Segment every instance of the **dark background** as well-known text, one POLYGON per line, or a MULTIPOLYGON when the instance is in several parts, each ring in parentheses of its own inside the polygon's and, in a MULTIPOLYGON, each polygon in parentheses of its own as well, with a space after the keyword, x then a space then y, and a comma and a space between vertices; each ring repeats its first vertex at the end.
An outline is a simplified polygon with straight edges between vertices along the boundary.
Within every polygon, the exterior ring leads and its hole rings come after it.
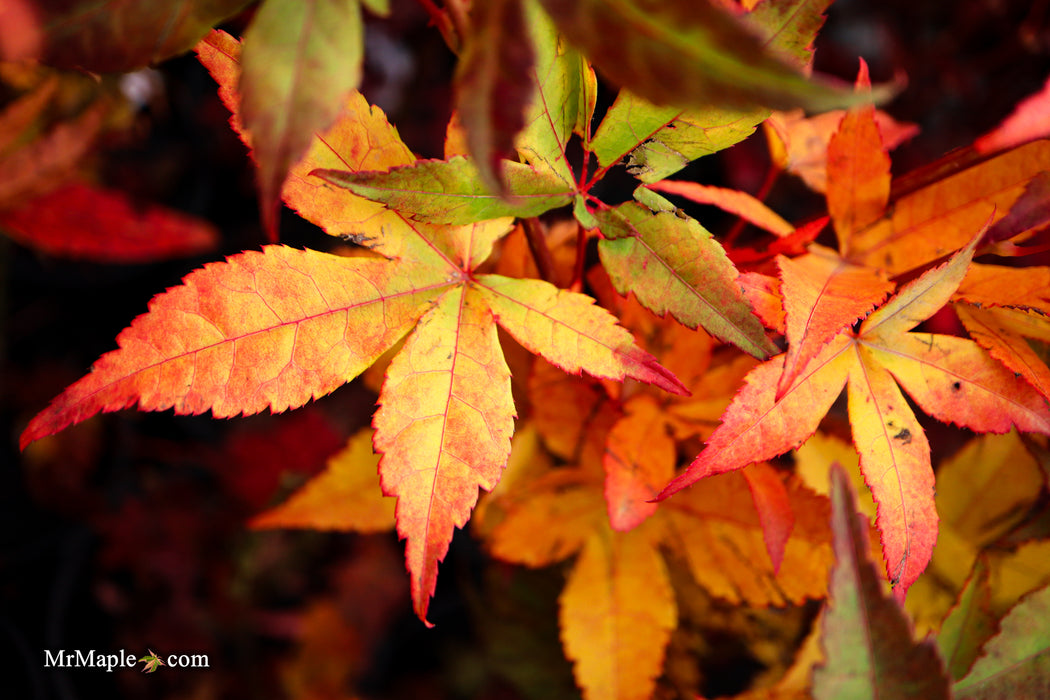
MULTIPOLYGON (((16 440, 29 419, 115 345, 114 338, 160 292, 203 263, 262 245, 252 167, 205 70, 188 55, 159 66, 163 87, 136 115, 134 134, 116 140, 97 157, 100 179, 144 201, 160 202, 212 221, 223 231, 221 249, 207 256, 148 265, 117 266, 57 259, 0 239, 0 501, 0 695, 12 698, 275 698, 288 696, 300 676, 324 680, 342 693, 316 697, 414 698, 561 698, 576 694, 557 636, 556 607, 562 571, 527 571, 487 561, 464 533, 457 536, 441 575, 430 618, 438 626, 426 631, 411 613, 401 546, 393 535, 248 531, 244 522, 316 472, 353 431, 369 422, 375 397, 358 381, 293 414, 230 420, 125 412, 97 417, 19 453, 16 440), (212 667, 207 671, 164 670, 148 677, 136 671, 44 670, 43 649, 126 650, 142 656, 150 647, 163 657, 171 653, 209 653, 212 667)), ((906 74, 909 86, 886 110, 897 119, 918 123, 922 133, 893 154, 895 175, 930 163, 993 127, 1050 75, 1050 1, 993 0, 942 2, 839 0, 817 42, 816 69, 852 81, 860 54, 868 61, 875 82, 906 74)), ((393 17, 368 23, 366 96, 384 108, 408 145, 422 157, 439 157, 451 102, 448 85, 455 61, 416 2, 395 0, 393 17)), ((691 166, 689 173, 703 181, 756 192, 769 166, 761 132, 732 151, 691 166)), ((697 662, 701 690, 710 696, 739 692, 763 669, 740 641, 727 637, 697 662)), ((767 201, 793 221, 813 214, 822 204, 791 177, 781 177, 767 201)), ((328 250, 334 241, 286 210, 282 219, 282 243, 328 250)), ((705 224, 718 235, 732 223, 715 217, 705 224)))

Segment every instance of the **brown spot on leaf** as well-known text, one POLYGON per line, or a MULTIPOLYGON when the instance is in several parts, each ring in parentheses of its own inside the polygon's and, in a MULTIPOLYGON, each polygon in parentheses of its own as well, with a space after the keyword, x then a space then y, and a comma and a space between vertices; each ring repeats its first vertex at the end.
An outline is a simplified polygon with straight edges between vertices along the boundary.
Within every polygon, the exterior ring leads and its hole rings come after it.
POLYGON ((961 390, 961 383, 958 381, 954 382, 951 387, 953 392, 957 392, 961 390))
POLYGON ((892 437, 896 440, 899 440, 903 445, 907 445, 911 443, 912 437, 910 431, 906 427, 892 437))

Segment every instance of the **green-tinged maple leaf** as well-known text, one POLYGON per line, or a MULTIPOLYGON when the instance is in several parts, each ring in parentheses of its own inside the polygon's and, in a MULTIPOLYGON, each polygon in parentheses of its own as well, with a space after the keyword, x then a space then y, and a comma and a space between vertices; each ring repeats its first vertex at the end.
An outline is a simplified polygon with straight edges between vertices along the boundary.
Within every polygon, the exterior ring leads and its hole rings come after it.
POLYGON ((493 0, 472 5, 473 32, 468 38, 455 75, 456 102, 459 118, 466 133, 466 141, 479 167, 481 179, 490 191, 497 192, 504 189, 502 160, 513 157, 515 137, 525 124, 524 113, 535 92, 534 76, 535 52, 525 17, 522 0, 493 0))
POLYGON ((332 184, 346 188, 358 195, 382 203, 413 219, 444 224, 464 224, 507 216, 532 217, 571 202, 575 194, 575 184, 563 180, 547 166, 538 167, 510 161, 504 163, 502 174, 505 182, 504 193, 496 194, 482 179, 474 161, 460 156, 446 161, 422 160, 411 165, 394 168, 386 172, 331 170, 317 170, 312 174, 332 184))
POLYGON ((61 68, 100 72, 120 72, 151 65, 191 49, 211 27, 234 15, 248 4, 248 0, 152 0, 148 2, 128 2, 120 0, 69 0, 57 3, 29 0, 25 14, 17 12, 17 5, 0 16, 0 34, 10 36, 11 31, 32 40, 19 44, 5 42, 0 58, 11 61, 33 59, 61 68))
POLYGON ((950 697, 948 678, 932 640, 914 642, 910 622, 898 604, 883 593, 882 581, 869 554, 866 522, 857 514, 849 478, 839 465, 833 465, 831 474, 832 528, 834 535, 835 564, 831 576, 828 607, 823 617, 821 642, 826 660, 813 671, 813 696, 818 700, 901 698, 929 699, 950 697))
POLYGON ((731 108, 716 106, 697 107, 684 111, 678 107, 656 106, 627 90, 621 90, 596 131, 590 145, 600 165, 608 168, 627 158, 627 170, 644 183, 653 183, 673 174, 695 159, 719 151, 743 140, 752 134, 759 123, 768 116, 768 111, 760 108, 731 108))
POLYGON ((944 659, 951 678, 956 681, 966 676, 980 652, 981 648, 999 629, 998 622, 993 618, 990 604, 989 569, 986 561, 980 559, 963 587, 958 599, 944 620, 936 639, 940 655, 944 659))
MULTIPOLYGON (((179 414, 210 412, 219 417, 295 408, 350 381, 405 337, 387 372, 374 422, 383 493, 398 497, 396 516, 398 533, 407 540, 407 558, 416 613, 423 619, 454 529, 466 523, 481 488, 493 489, 506 463, 515 416, 508 371, 496 334, 497 323, 527 348, 567 371, 616 380, 635 378, 680 394, 687 392, 674 376, 633 342, 629 332, 588 297, 536 280, 517 280, 477 271, 512 223, 505 218, 459 227, 421 223, 380 209, 367 238, 377 256, 348 258, 279 246, 232 256, 226 262, 209 264, 151 302, 149 311, 118 336, 118 349, 101 357, 88 375, 70 387, 28 425, 22 445, 97 413, 136 405, 145 411, 172 408, 179 414)), ((376 109, 363 124, 351 111, 335 127, 350 131, 345 139, 334 138, 317 148, 339 158, 342 144, 371 143, 397 137, 376 109)), ((346 226, 341 212, 358 206, 360 197, 340 190, 349 201, 312 210, 322 227, 346 226)), ((237 79, 233 51, 210 54, 209 60, 227 88, 237 79)), ((312 192, 291 185, 284 196, 297 209, 312 192)))
MULTIPOLYGON (((881 533, 888 576, 900 598, 927 565, 938 533, 928 440, 897 386, 901 386, 928 415, 981 432, 1005 432, 1015 425, 1023 431, 1050 433, 1050 409, 1040 395, 1023 380, 1001 366, 973 341, 956 337, 907 332, 946 303, 964 277, 980 233, 950 261, 912 281, 866 319, 856 333, 847 328, 835 334, 805 366, 786 390, 776 390, 786 370, 787 355, 777 356, 753 369, 700 456, 665 488, 660 497, 668 496, 705 477, 729 471, 784 453, 810 437, 846 383, 849 388, 849 417, 864 476, 878 507, 877 525, 881 533)), ((784 301, 789 317, 796 302, 799 314, 806 315, 805 304, 785 294, 784 301)))
POLYGON ((622 294, 633 292, 645 306, 659 315, 669 312, 684 325, 694 328, 700 325, 716 337, 736 345, 753 356, 764 358, 776 352, 776 346, 771 343, 736 282, 737 273, 724 250, 697 221, 677 216, 673 205, 648 190, 640 189, 644 204, 632 202, 596 213, 603 238, 599 244, 599 253, 616 289, 622 294))
MULTIPOLYGON (((710 1, 681 0, 656 4, 628 0, 541 0, 545 8, 568 39, 581 47, 595 65, 614 82, 657 104, 703 106, 711 104, 762 105, 773 107, 803 106, 817 111, 851 104, 855 98, 829 81, 804 78, 794 59, 781 59, 778 51, 765 48, 761 22, 754 24, 745 16, 737 16, 710 1)), ((769 16, 763 20, 773 27, 777 20, 769 16)))
POLYGON ((290 170, 304 155, 315 137, 315 131, 323 131, 333 123, 347 92, 357 87, 360 80, 363 51, 363 29, 358 0, 264 0, 245 36, 241 61, 243 68, 237 88, 242 100, 239 113, 245 128, 253 134, 253 155, 256 162, 263 223, 271 242, 277 241, 277 216, 282 187, 290 170))
MULTIPOLYGON (((736 108, 706 103, 684 110, 679 107, 657 106, 627 89, 622 89, 605 115, 589 145, 602 167, 611 167, 626 157, 628 170, 644 183, 654 183, 676 172, 693 160, 726 148, 748 137, 769 114, 768 110, 757 107, 736 108)), ((828 0, 794 0, 790 2, 762 2, 749 16, 752 28, 761 39, 763 47, 783 57, 790 57, 800 68, 809 64, 812 56, 811 45, 824 19, 822 12, 830 4, 828 0)))
POLYGON ((594 73, 578 52, 564 45, 549 17, 541 10, 535 0, 524 0, 526 20, 534 41, 535 57, 535 89, 532 99, 524 113, 524 126, 518 135, 517 149, 528 162, 538 167, 545 164, 566 182, 574 182, 575 178, 566 156, 569 139, 574 133, 585 139, 589 138, 590 124, 596 101, 596 83, 594 73))
POLYGON ((145 663, 142 673, 154 673, 158 668, 167 665, 150 649, 148 655, 142 657, 137 661, 145 663))
POLYGON ((1046 623, 1050 610, 1050 588, 1044 588, 1024 598, 1001 622, 1000 632, 987 643, 969 673, 953 686, 954 695, 961 700, 977 699, 1045 697, 1050 691, 1050 635, 1046 623))

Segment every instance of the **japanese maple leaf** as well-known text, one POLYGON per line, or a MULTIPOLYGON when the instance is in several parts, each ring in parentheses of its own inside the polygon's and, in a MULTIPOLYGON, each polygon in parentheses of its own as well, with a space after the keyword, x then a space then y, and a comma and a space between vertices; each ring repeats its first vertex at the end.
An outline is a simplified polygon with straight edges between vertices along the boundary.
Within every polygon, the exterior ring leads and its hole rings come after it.
POLYGON ((167 665, 150 649, 148 655, 142 657, 137 661, 145 663, 142 673, 152 673, 160 667, 167 665))
MULTIPOLYGON (((119 349, 101 357, 88 375, 70 387, 29 424, 21 439, 23 445, 97 413, 136 405, 142 410, 173 409, 182 415, 211 411, 215 418, 296 408, 356 377, 399 340, 406 340, 388 368, 373 425, 383 493, 397 497, 397 531, 405 540, 415 611, 423 619, 454 529, 466 524, 480 488, 493 489, 506 463, 515 416, 508 369, 497 338, 497 323, 526 348, 567 371, 618 380, 632 377, 678 393, 686 391, 674 376, 633 343, 631 335, 589 297, 564 291, 542 281, 478 273, 477 269, 510 226, 509 218, 462 226, 420 223, 303 175, 328 158, 353 167, 364 158, 398 159, 408 152, 381 113, 355 93, 342 120, 315 141, 308 161, 294 171, 283 195, 290 204, 334 232, 349 224, 378 256, 350 258, 280 246, 235 255, 189 274, 180 285, 153 299, 148 310, 118 336, 119 349)), ((236 76, 236 42, 218 33, 211 35, 207 62, 227 90, 236 76)))
MULTIPOLYGON (((928 415, 980 432, 1004 433, 1014 426, 1023 431, 1050 433, 1050 411, 1045 400, 1026 382, 998 363, 971 339, 908 331, 944 306, 964 277, 980 234, 947 262, 915 279, 863 321, 856 332, 850 326, 834 334, 786 387, 780 383, 788 368, 789 354, 779 355, 753 369, 701 454, 659 494, 662 499, 709 475, 727 472, 787 452, 811 435, 844 386, 848 384, 849 416, 864 478, 877 504, 876 524, 881 533, 888 575, 900 598, 929 562, 937 531, 933 475, 926 436, 898 388, 898 383, 928 415)), ((788 317, 806 310, 800 302, 785 292, 784 301, 788 317)), ((791 265, 780 269, 785 287, 799 283, 791 265)))

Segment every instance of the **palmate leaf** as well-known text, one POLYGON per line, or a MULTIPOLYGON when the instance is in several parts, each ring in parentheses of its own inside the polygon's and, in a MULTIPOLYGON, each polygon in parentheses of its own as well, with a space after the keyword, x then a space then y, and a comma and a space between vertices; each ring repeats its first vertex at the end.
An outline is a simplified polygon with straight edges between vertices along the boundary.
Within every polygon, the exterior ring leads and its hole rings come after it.
POLYGON ((569 140, 574 133, 587 140, 596 99, 597 91, 594 72, 578 52, 564 44, 551 20, 539 7, 535 0, 526 0, 525 5, 526 21, 533 37, 535 52, 535 91, 524 116, 524 126, 518 135, 517 149, 526 161, 537 167, 546 164, 566 182, 574 182, 574 175, 566 155, 569 140))
POLYGON ((673 174, 695 159, 720 151, 747 138, 768 115, 768 110, 757 108, 736 108, 716 106, 698 107, 684 111, 680 107, 657 106, 625 89, 620 91, 595 133, 590 146, 602 167, 611 167, 626 157, 628 171, 644 183, 653 183, 673 174))
POLYGON ((785 372, 786 355, 776 356, 753 370, 699 457, 660 494, 665 498, 704 477, 736 469, 787 452, 812 435, 844 384, 848 383, 850 420, 863 474, 877 504, 877 525, 881 533, 888 577, 902 597, 929 562, 937 530, 932 471, 926 437, 897 387, 898 383, 928 415, 981 432, 1005 432, 1014 426, 1023 431, 1050 433, 1050 409, 1040 395, 1023 380, 1001 366, 973 341, 955 337, 907 332, 946 303, 964 276, 980 234, 950 261, 914 280, 864 321, 855 335, 849 328, 835 335, 779 395, 776 388, 785 372))
MULTIPOLYGON (((348 258, 279 246, 243 253, 189 274, 181 285, 153 299, 149 311, 118 336, 118 349, 102 357, 88 375, 68 389, 28 425, 22 445, 97 413, 136 405, 145 410, 172 408, 178 413, 211 412, 219 417, 296 408, 354 378, 407 334, 407 339, 389 367, 374 422, 374 445, 382 455, 379 468, 384 493, 397 497, 397 531, 407 540, 406 555, 415 610, 424 621, 440 563, 456 528, 466 523, 480 488, 492 489, 506 464, 514 415, 507 367, 495 335, 497 322, 526 347, 568 371, 616 380, 635 378, 678 393, 687 393, 674 376, 638 347, 613 316, 582 295, 564 291, 538 280, 518 280, 476 272, 512 223, 506 218, 457 227, 415 222, 383 208, 361 218, 358 230, 380 256, 348 258)), ((397 137, 378 110, 359 109, 359 97, 334 129, 348 132, 309 151, 340 158, 337 149, 360 143, 370 144, 397 137)), ((367 212, 355 194, 338 189, 348 202, 325 199, 311 211, 320 225, 334 229, 347 224, 341 213, 367 212)), ((209 54, 213 70, 228 89, 237 78, 235 49, 209 54)), ((297 207, 311 191, 295 183, 284 191, 289 203, 297 207)))

